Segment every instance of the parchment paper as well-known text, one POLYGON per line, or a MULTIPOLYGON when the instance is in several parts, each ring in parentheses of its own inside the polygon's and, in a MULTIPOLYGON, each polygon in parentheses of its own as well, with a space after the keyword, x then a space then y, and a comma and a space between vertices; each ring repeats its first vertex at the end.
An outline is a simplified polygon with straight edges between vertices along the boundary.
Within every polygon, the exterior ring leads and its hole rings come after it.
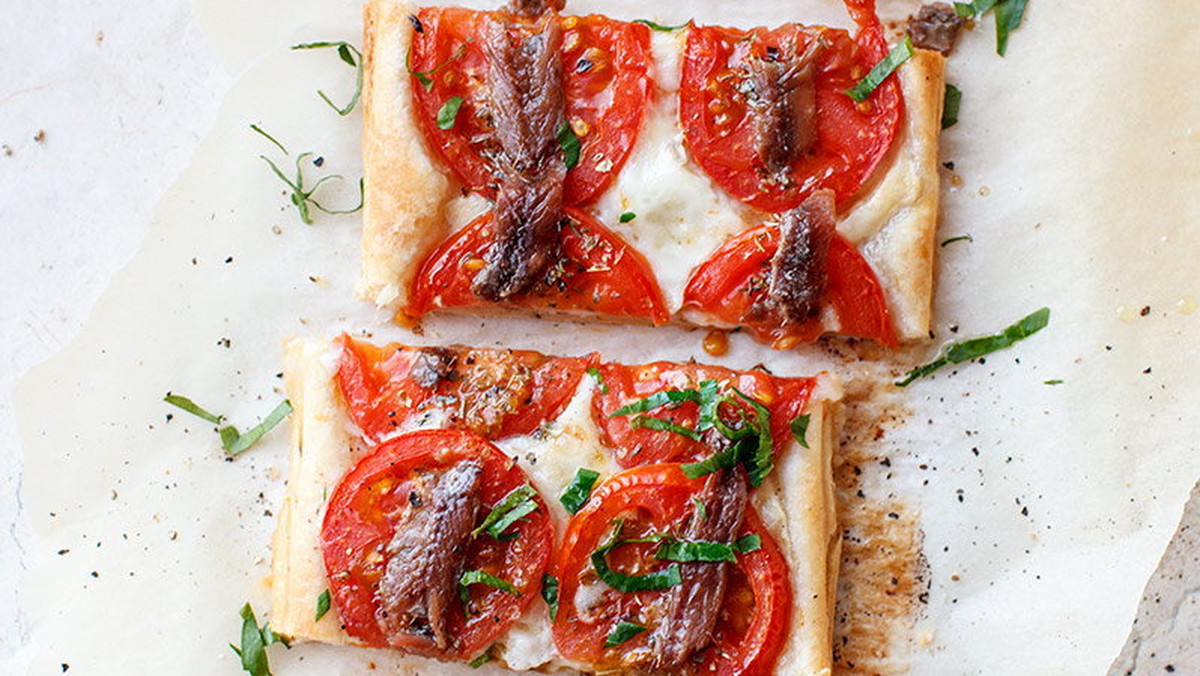
MULTIPOLYGON (((969 233, 974 239, 940 249, 936 342, 994 330, 1045 304, 1054 310, 1050 328, 1012 350, 908 387, 906 424, 887 430, 889 489, 919 507, 930 586, 907 660, 917 674, 1096 674, 1119 652, 1144 584, 1172 531, 1200 465, 1193 428, 1200 404, 1196 262, 1199 258, 1200 90, 1200 24, 1190 3, 1062 3, 1034 0, 1004 59, 994 55, 990 19, 968 36, 950 65, 949 79, 965 91, 959 125, 944 134, 945 206, 940 238, 969 233)), ((320 217, 314 227, 302 226, 258 155, 274 149, 246 127, 259 122, 293 151, 314 150, 327 159, 321 171, 359 176, 357 117, 338 119, 313 91, 348 92, 352 73, 331 54, 288 52, 287 44, 318 39, 359 39, 358 3, 209 0, 199 5, 207 27, 231 66, 246 69, 223 103, 221 119, 160 207, 143 250, 114 283, 77 340, 22 382, 17 410, 25 443, 24 505, 36 531, 25 593, 36 649, 32 673, 127 673, 236 674, 237 607, 247 599, 264 611, 269 535, 286 468, 284 436, 278 432, 236 462, 225 462, 210 427, 162 404, 166 391, 181 393, 247 427, 282 397, 277 374, 281 339, 292 334, 326 337, 339 330, 368 331, 381 340, 502 344, 561 353, 596 351, 627 361, 699 356, 700 333, 503 320, 437 320, 418 339, 351 297, 358 266, 355 217, 320 217)), ((838 2, 662 3, 649 14, 665 21, 712 17, 748 24, 795 16, 816 22, 846 23, 838 2)), ((272 653, 276 674, 363 673, 369 659, 311 645, 272 653)), ((819 349, 802 355, 772 353, 737 335, 725 363, 745 367, 761 362, 786 375, 842 363, 819 349)), ((646 16, 644 2, 571 2, 571 10, 646 16)), ((327 194, 330 204, 354 203, 353 180, 327 194)), ((902 18, 911 3, 886 3, 884 14, 902 18)))

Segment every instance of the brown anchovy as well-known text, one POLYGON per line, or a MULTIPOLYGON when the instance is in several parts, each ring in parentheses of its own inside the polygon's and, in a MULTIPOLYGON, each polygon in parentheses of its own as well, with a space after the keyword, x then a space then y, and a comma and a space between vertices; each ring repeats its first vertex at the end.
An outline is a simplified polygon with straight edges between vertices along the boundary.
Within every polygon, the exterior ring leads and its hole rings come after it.
POLYGON ((829 246, 836 229, 834 194, 829 190, 821 190, 814 193, 799 206, 779 215, 779 243, 777 251, 772 260, 769 276, 768 297, 771 303, 781 311, 785 322, 801 322, 815 315, 820 309, 819 301, 826 283, 826 262, 829 246))
MULTIPOLYGON (((563 217, 563 185, 567 171, 556 136, 566 117, 561 56, 563 31, 556 15, 547 11, 535 23, 509 23, 493 18, 484 29, 483 47, 489 59, 490 108, 498 150, 494 155, 499 184, 495 210, 495 242, 484 257, 485 264, 472 281, 473 293, 489 301, 497 301, 529 289, 557 256, 557 237, 563 217)), ((535 5, 519 2, 514 5, 535 5)))
MULTIPOLYGON (((648 637, 649 654, 644 666, 651 671, 676 673, 689 657, 709 644, 724 601, 730 564, 726 562, 680 562, 682 583, 667 590, 664 616, 648 637)), ((683 540, 733 543, 742 524, 748 499, 747 481, 744 469, 739 465, 711 477, 696 499, 705 505, 705 519, 694 513, 682 536, 683 540)))
POLYGON ((445 348, 429 347, 418 349, 409 376, 415 384, 422 388, 433 389, 453 375, 457 360, 457 353, 445 348))
POLYGON ((936 2, 921 7, 917 15, 910 17, 907 30, 915 46, 921 48, 935 50, 948 55, 956 44, 961 29, 965 23, 964 19, 958 16, 953 7, 946 3, 936 2))
POLYGON ((565 5, 565 0, 511 0, 508 6, 509 11, 520 16, 533 18, 539 16, 544 12, 548 10, 561 11, 565 5))
POLYGON ((788 57, 773 51, 765 58, 753 58, 748 65, 750 86, 752 90, 751 107, 757 112, 752 117, 754 128, 754 138, 758 153, 769 175, 778 177, 787 173, 795 159, 809 153, 817 140, 816 93, 815 84, 816 58, 825 47, 820 40, 814 39, 809 44, 804 53, 788 57))
POLYGON ((452 643, 447 628, 450 610, 457 601, 458 580, 464 565, 471 531, 474 526, 479 505, 478 495, 483 465, 474 461, 461 461, 441 474, 429 478, 410 492, 404 520, 396 525, 395 534, 385 549, 389 558, 376 593, 378 625, 391 644, 400 648, 429 650, 429 641, 441 652, 452 643))

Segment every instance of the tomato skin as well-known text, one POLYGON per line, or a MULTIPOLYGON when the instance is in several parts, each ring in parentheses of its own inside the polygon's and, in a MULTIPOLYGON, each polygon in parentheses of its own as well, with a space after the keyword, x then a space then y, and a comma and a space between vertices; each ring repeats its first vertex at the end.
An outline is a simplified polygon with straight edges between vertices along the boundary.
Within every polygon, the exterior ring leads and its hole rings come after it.
MULTIPOLYGON (((575 223, 564 226, 560 234, 560 247, 565 262, 559 280, 551 285, 542 280, 529 292, 505 300, 504 304, 538 310, 594 313, 602 316, 641 319, 659 325, 669 321, 669 314, 652 270, 643 256, 590 215, 575 209, 566 209, 567 216, 575 223)), ((487 304, 471 290, 471 282, 493 241, 494 213, 488 212, 452 235, 427 257, 415 276, 407 314, 416 318, 436 309, 487 304)))
MULTIPOLYGON (((583 580, 593 575, 588 562, 616 519, 624 517, 626 526, 637 534, 669 532, 694 510, 692 500, 705 481, 688 479, 676 463, 641 466, 616 474, 595 489, 586 506, 570 520, 551 573, 559 580, 559 611, 552 628, 556 646, 562 656, 603 669, 620 668, 627 655, 645 647, 647 631, 612 649, 603 648, 606 638, 618 621, 638 617, 639 608, 653 604, 660 592, 649 591, 624 594, 603 587, 603 603, 592 606, 588 617, 581 616, 575 602, 583 580)), ((753 533, 761 536, 763 546, 755 552, 739 555, 712 645, 693 657, 696 675, 714 673, 723 676, 754 676, 770 674, 785 640, 792 597, 786 560, 752 508, 748 508, 739 537, 753 533)), ((615 565, 639 565, 642 572, 665 565, 650 557, 654 544, 624 546, 621 562, 614 551, 609 560, 615 565)))
MULTIPOLYGON (((640 132, 651 89, 649 66, 651 59, 650 32, 646 26, 595 15, 554 18, 562 23, 565 108, 566 119, 574 126, 582 144, 579 163, 566 174, 564 201, 569 206, 589 205, 607 190, 630 154, 640 132)), ((522 21, 503 11, 485 12, 449 7, 421 9, 418 15, 423 31, 414 35, 409 67, 413 72, 426 72, 447 64, 429 77, 434 83, 428 91, 415 74, 411 79, 417 119, 428 143, 469 190, 494 197, 497 183, 487 154, 495 151, 489 138, 492 129, 486 115, 488 62, 480 38, 487 20, 522 21), (436 125, 439 109, 454 95, 464 98, 453 127, 445 131, 436 125)))
MULTIPOLYGON (((698 309, 723 322, 748 327, 758 341, 769 343, 779 349, 785 349, 796 344, 815 341, 825 332, 819 315, 803 323, 784 325, 778 312, 756 313, 751 310, 766 293, 766 276, 778 246, 778 227, 764 225, 731 238, 693 272, 684 293, 684 306, 698 309)), ((899 344, 882 287, 870 266, 850 242, 838 233, 831 241, 826 264, 827 281, 822 306, 831 306, 839 321, 838 334, 870 339, 884 346, 895 347, 899 344)))
POLYGON ((380 347, 342 335, 337 341, 341 349, 336 377, 342 396, 352 417, 369 441, 377 443, 406 429, 413 419, 425 414, 445 415, 445 426, 473 431, 491 440, 531 433, 544 422, 556 418, 570 401, 584 372, 598 361, 595 355, 580 357, 548 357, 532 351, 459 348, 452 350, 457 356, 457 376, 432 388, 419 387, 411 378, 412 370, 422 349, 393 344, 380 347))
POLYGON ((410 636, 390 643, 378 624, 375 591, 388 561, 383 549, 394 535, 394 526, 408 507, 407 481, 416 472, 440 471, 464 460, 479 461, 484 467, 480 488, 481 512, 500 501, 508 492, 529 481, 514 461, 478 435, 458 430, 423 430, 395 438, 362 458, 343 478, 331 494, 321 530, 322 551, 332 599, 347 633, 363 644, 372 647, 401 647, 406 651, 442 659, 459 660, 474 658, 518 620, 537 595, 553 544, 553 527, 545 505, 538 496, 539 508, 511 528, 520 536, 505 542, 481 535, 470 542, 465 569, 485 570, 512 583, 522 595, 516 596, 483 585, 471 585, 470 601, 474 614, 468 616, 463 606, 456 604, 450 610, 448 630, 456 641, 444 651, 410 636))
MULTIPOLYGON (((771 413, 771 424, 776 453, 781 454, 791 438, 788 426, 790 421, 805 410, 816 381, 811 378, 778 378, 759 371, 741 372, 715 366, 659 362, 639 366, 605 363, 597 368, 604 385, 593 398, 593 416, 599 428, 602 441, 612 449, 614 459, 623 468, 668 462, 693 462, 711 455, 712 449, 705 444, 672 432, 634 428, 629 424, 635 415, 613 417, 612 413, 629 403, 668 389, 697 389, 702 380, 716 380, 724 392, 733 387, 765 404, 771 413)), ((699 406, 691 401, 662 407, 644 414, 694 429, 699 417, 699 406)), ((739 420, 735 410, 721 410, 722 417, 727 423, 739 420)), ((748 408, 739 406, 745 412, 750 413, 748 408)))
POLYGON ((748 31, 721 27, 701 27, 690 30, 683 66, 680 94, 680 112, 685 144, 694 159, 719 186, 738 199, 765 211, 780 212, 797 206, 817 189, 833 189, 839 206, 852 198, 885 156, 898 132, 903 112, 903 99, 896 76, 889 77, 862 105, 845 95, 888 51, 872 1, 850 0, 846 5, 861 30, 855 39, 843 30, 820 27, 809 28, 790 24, 771 30, 759 27, 748 31), (739 87, 744 78, 744 63, 751 57, 762 57, 770 47, 788 54, 800 54, 812 40, 821 40, 827 46, 817 58, 816 88, 817 140, 810 154, 795 161, 788 182, 777 181, 765 174, 754 142, 752 118, 745 93, 739 87))

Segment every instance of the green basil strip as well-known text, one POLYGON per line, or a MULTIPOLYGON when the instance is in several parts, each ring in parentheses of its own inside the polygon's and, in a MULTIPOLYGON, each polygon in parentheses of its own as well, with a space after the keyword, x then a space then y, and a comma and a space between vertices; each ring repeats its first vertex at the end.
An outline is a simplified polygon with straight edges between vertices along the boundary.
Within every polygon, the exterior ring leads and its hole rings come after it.
POLYGON ((698 518, 702 520, 708 520, 708 512, 707 507, 704 502, 698 498, 694 497, 692 499, 695 509, 695 513, 698 518))
POLYGON ((984 14, 989 11, 996 5, 998 0, 973 0, 973 2, 966 3, 954 2, 955 11, 958 16, 964 18, 972 18, 984 14))
POLYGON ((857 102, 864 102, 874 90, 882 84, 884 80, 913 55, 914 49, 910 38, 906 35, 903 41, 895 46, 884 59, 877 63, 865 77, 854 87, 844 92, 857 102))
POLYGON ((485 531, 494 538, 498 538, 519 519, 531 513, 537 509, 538 505, 535 499, 537 494, 534 488, 527 483, 510 491, 500 502, 495 505, 481 524, 472 531, 472 536, 477 537, 480 533, 485 531))
POLYGON ((607 637, 604 647, 611 648, 622 644, 636 636, 646 631, 646 628, 637 624, 621 620, 611 633, 607 637))
POLYGON ((336 48, 339 58, 348 65, 356 69, 356 87, 348 103, 344 106, 340 107, 333 103, 326 93, 318 89, 319 96, 340 115, 344 116, 349 114, 356 106, 361 96, 364 78, 364 66, 362 56, 358 49, 346 42, 341 41, 337 42, 318 42, 293 45, 292 50, 303 50, 325 48, 336 48))
POLYGON ((996 4, 994 13, 996 20, 996 46, 997 52, 1001 57, 1005 56, 1010 33, 1020 27, 1028 0, 1004 0, 996 4))
POLYGON ((668 404, 672 404, 684 402, 693 402, 700 403, 700 393, 695 390, 664 390, 651 395, 645 398, 629 403, 610 414, 609 417, 616 417, 639 413, 644 413, 668 404))
POLYGON ((1059 385, 1064 383, 1064 381, 1060 379, 1052 379, 1043 381, 1043 384, 1048 385, 1054 386, 1055 385, 1059 385))
POLYGON ((718 394, 718 383, 714 380, 706 380, 701 382, 699 392, 700 406, 697 431, 704 431, 713 428, 718 420, 718 407, 721 400, 718 394))
POLYGON ((741 441, 733 444, 726 449, 716 453, 701 461, 684 464, 680 468, 688 478, 695 479, 736 465, 741 458, 741 441))
POLYGON ((969 340, 949 345, 938 359, 909 371, 903 379, 895 383, 898 387, 903 387, 920 378, 928 375, 948 364, 957 364, 979 358, 1008 347, 1038 332, 1047 326, 1050 318, 1050 308, 1044 307, 1021 319, 997 334, 969 340))
POLYGON ((628 575, 612 570, 606 559, 608 552, 622 545, 655 541, 662 538, 644 538, 633 540, 616 540, 595 550, 590 558, 598 577, 611 588, 626 593, 645 591, 663 590, 682 583, 681 571, 678 565, 674 564, 664 569, 640 575, 628 575))
POLYGON ((646 19, 637 19, 632 22, 648 26, 652 30, 664 32, 673 32, 687 27, 690 22, 686 22, 682 24, 672 26, 670 25, 665 25, 646 19))
POLYGON ((770 410, 755 399, 734 388, 733 391, 753 407, 755 414, 753 425, 757 434, 757 446, 754 453, 749 455, 747 459, 747 472, 751 486, 758 487, 774 469, 774 455, 773 438, 770 422, 770 410))
POLYGON ((287 638, 270 630, 266 624, 259 626, 250 603, 245 603, 239 613, 243 621, 241 630, 240 647, 230 644, 233 651, 239 656, 243 670, 254 676, 271 676, 266 648, 270 644, 278 642, 290 648, 287 638))
POLYGON ((169 392, 164 398, 165 402, 170 404, 204 420, 216 424, 220 424, 224 421, 224 416, 211 413, 201 407, 185 396, 173 394, 169 392))
POLYGON ((574 168, 579 162, 581 151, 581 142, 573 129, 569 123, 564 121, 557 132, 557 140, 564 153, 564 161, 568 170, 574 168))
POLYGON ((468 667, 475 669, 479 668, 493 659, 490 652, 490 647, 489 650, 468 662, 468 667))
POLYGON ((600 475, 598 472, 585 468, 579 468, 569 486, 563 492, 559 499, 564 508, 571 514, 577 513, 586 503, 596 482, 600 475))
POLYGON ((973 237, 968 234, 948 238, 941 243, 941 247, 944 247, 950 244, 955 242, 962 241, 973 242, 973 237))
POLYGON ((693 541, 665 540, 654 554, 656 559, 680 562, 716 562, 735 561, 736 557, 734 547, 723 543, 707 541, 693 541))
POLYGON ((749 534, 738 539, 733 546, 734 550, 738 553, 749 553, 757 550, 761 548, 761 537, 757 534, 749 534))
MULTIPOLYGON (((234 457, 248 450, 292 412, 293 408, 289 401, 285 399, 272 410, 260 423, 239 436, 225 447, 227 455, 234 457)), ((223 441, 226 434, 222 430, 223 441)))
POLYGON ((315 617, 315 621, 320 621, 327 613, 331 607, 331 598, 330 591, 326 588, 318 597, 316 605, 315 617))
POLYGON ((803 414, 795 417, 790 423, 790 430, 794 439, 804 448, 810 448, 806 437, 810 419, 810 414, 803 414))
POLYGON ((647 429, 651 430, 672 432, 688 438, 695 441, 699 441, 701 437, 699 433, 691 429, 666 420, 644 416, 638 416, 630 421, 630 427, 636 429, 647 429))
POLYGON ((480 570, 469 570, 462 574, 459 581, 459 591, 460 597, 465 604, 469 599, 469 587, 473 584, 483 584, 518 597, 523 595, 510 582, 480 570))
POLYGON ((946 129, 954 126, 957 122, 962 96, 961 90, 954 85, 946 83, 944 91, 944 102, 941 123, 941 128, 946 129))
POLYGON ((556 620, 558 608, 559 583, 557 579, 548 573, 543 575, 543 581, 541 593, 543 599, 549 607, 549 615, 552 622, 556 620))
POLYGON ((445 130, 451 129, 455 126, 456 118, 464 99, 459 96, 453 96, 446 100, 438 112, 436 118, 436 123, 439 128, 445 130))
POLYGON ((628 211, 622 213, 619 217, 619 223, 628 223, 636 218, 636 213, 628 211))
POLYGON ((462 56, 465 52, 466 45, 462 45, 456 53, 440 64, 427 71, 414 71, 411 67, 411 56, 412 48, 410 47, 406 55, 405 63, 405 67, 408 73, 415 77, 421 84, 425 91, 431 91, 434 84, 432 76, 448 65, 462 56))
POLYGON ((592 366, 587 368, 586 373, 593 377, 598 384, 602 394, 608 394, 609 389, 600 370, 596 367, 592 366))

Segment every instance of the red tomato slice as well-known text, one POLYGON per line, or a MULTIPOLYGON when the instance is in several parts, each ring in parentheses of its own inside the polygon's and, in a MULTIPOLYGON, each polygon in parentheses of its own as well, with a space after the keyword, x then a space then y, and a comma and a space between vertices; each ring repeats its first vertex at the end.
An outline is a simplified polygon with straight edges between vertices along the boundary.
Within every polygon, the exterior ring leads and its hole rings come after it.
POLYGON ((407 423, 424 415, 444 417, 444 427, 469 430, 491 439, 531 433, 544 422, 556 418, 571 399, 585 370, 596 363, 596 357, 548 357, 532 351, 496 350, 469 348, 437 349, 440 353, 452 353, 455 358, 455 377, 441 380, 433 387, 421 387, 412 377, 413 369, 426 349, 391 345, 379 347, 343 335, 339 340, 342 349, 337 372, 338 385, 352 417, 369 441, 379 442, 404 430, 407 423))
MULTIPOLYGON (((505 304, 534 309, 596 314, 601 316, 645 319, 657 325, 668 322, 669 315, 653 272, 644 257, 594 218, 577 209, 567 209, 567 215, 574 222, 563 228, 559 239, 564 261, 557 280, 552 285, 541 281, 528 293, 506 300, 505 304)), ((406 311, 410 316, 419 317, 434 309, 486 304, 471 291, 471 281, 483 262, 484 254, 493 242, 494 216, 490 211, 452 235, 425 259, 415 278, 410 303, 406 311)))
POLYGON ((843 30, 790 24, 771 30, 759 27, 748 31, 721 27, 701 27, 690 30, 683 66, 680 95, 680 113, 686 146, 694 159, 716 183, 733 196, 757 208, 775 213, 796 207, 817 189, 833 189, 839 205, 853 197, 888 151, 899 128, 903 110, 902 94, 896 77, 889 77, 864 103, 857 103, 845 94, 888 52, 881 26, 875 14, 873 0, 849 0, 846 5, 860 29, 856 38, 843 30), (742 88, 747 60, 777 49, 786 54, 801 53, 812 40, 822 40, 827 46, 818 58, 816 81, 817 140, 811 154, 794 162, 789 183, 766 176, 753 139, 752 113, 742 88))
MULTIPOLYGON (((565 204, 585 205, 595 201, 612 184, 636 142, 651 90, 649 31, 645 25, 623 22, 596 15, 559 18, 564 29, 563 56, 566 117, 582 143, 579 163, 568 172, 565 184, 565 204)), ((468 189, 492 196, 495 191, 494 170, 487 158, 492 150, 490 118, 486 115, 488 62, 480 40, 487 17, 520 22, 504 11, 482 12, 458 8, 422 8, 418 14, 421 31, 414 33, 409 69, 433 81, 428 90, 416 74, 411 80, 419 123, 428 142, 468 189), (455 95, 464 99, 451 130, 437 127, 438 111, 455 95)))
POLYGON ((448 633, 455 641, 446 650, 438 650, 430 639, 417 634, 394 637, 390 644, 378 622, 376 593, 388 561, 387 546, 410 507, 410 487, 416 475, 440 472, 466 459, 483 463, 480 519, 509 492, 529 481, 513 460, 478 435, 458 430, 424 430, 393 439, 359 461, 333 490, 320 534, 332 600, 348 635, 371 647, 393 647, 428 656, 451 660, 475 658, 519 619, 531 602, 537 597, 553 543, 553 527, 546 508, 538 496, 539 508, 510 528, 519 536, 505 542, 484 534, 471 540, 464 570, 482 570, 507 581, 520 592, 520 597, 486 585, 471 585, 468 604, 454 603, 449 610, 448 633))
MULTIPOLYGON (((731 238, 692 274, 684 293, 684 307, 694 307, 724 322, 748 327, 759 341, 770 343, 778 349, 786 349, 798 343, 815 341, 825 332, 819 316, 799 324, 784 325, 777 313, 754 313, 750 310, 766 293, 766 275, 778 246, 778 228, 764 225, 731 238)), ((832 307, 839 320, 838 334, 871 339, 884 346, 895 347, 898 342, 882 288, 871 267, 853 245, 838 234, 831 241, 827 262, 827 281, 823 304, 832 307)))
MULTIPOLYGON (((603 385, 593 400, 593 415, 599 427, 603 442, 611 448, 618 464, 625 468, 667 462, 694 462, 712 454, 712 449, 705 444, 673 432, 631 427, 635 415, 612 417, 613 412, 628 404, 665 390, 698 389, 702 380, 716 380, 722 392, 735 388, 767 406, 771 413, 771 423, 776 453, 781 453, 791 437, 788 427, 792 419, 804 411, 816 381, 810 378, 777 378, 759 371, 740 372, 714 366, 660 362, 639 366, 630 366, 609 363, 598 366, 603 385)), ((654 409, 643 415, 665 420, 695 430, 699 415, 699 406, 691 401, 654 409)), ((738 412, 728 405, 719 412, 727 423, 741 420, 738 412)), ((746 413, 752 413, 748 405, 740 404, 736 407, 746 413)))
MULTIPOLYGON (((695 509, 692 499, 703 486, 703 480, 689 480, 674 463, 628 469, 604 482, 593 493, 586 506, 571 519, 552 568, 559 582, 558 613, 552 626, 555 643, 563 657, 584 662, 600 670, 621 668, 632 653, 645 648, 648 631, 612 648, 604 648, 605 641, 619 621, 634 621, 652 630, 655 601, 663 592, 653 591, 619 593, 596 580, 589 556, 604 543, 617 519, 623 519, 622 538, 675 531, 695 509), (589 587, 585 601, 579 597, 583 586, 589 587), (585 604, 587 612, 581 614, 578 604, 585 604)), ((741 534, 757 533, 763 541, 760 550, 739 556, 726 592, 726 602, 713 645, 696 656, 698 674, 716 673, 725 676, 770 674, 781 650, 787 630, 791 596, 786 559, 750 507, 741 534)), ((655 543, 626 545, 611 553, 608 560, 615 569, 648 573, 668 565, 653 558, 655 543)))

